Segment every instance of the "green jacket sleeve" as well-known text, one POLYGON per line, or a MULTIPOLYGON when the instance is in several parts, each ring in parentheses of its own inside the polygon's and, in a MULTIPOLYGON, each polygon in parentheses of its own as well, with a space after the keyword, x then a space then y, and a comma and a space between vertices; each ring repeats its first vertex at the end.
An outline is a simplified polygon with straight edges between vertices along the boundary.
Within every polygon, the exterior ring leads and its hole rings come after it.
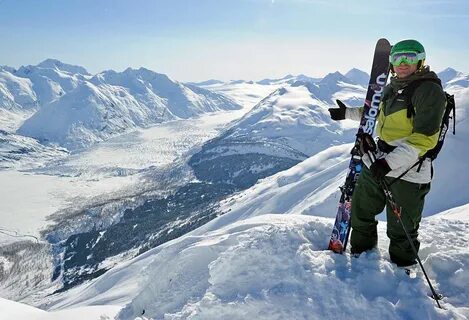
POLYGON ((438 84, 431 82, 423 82, 416 90, 412 98, 412 103, 414 107, 415 113, 413 120, 413 133, 406 139, 408 144, 419 150, 419 157, 427 151, 431 149, 437 144, 440 127, 446 104, 446 98, 443 90, 438 84))

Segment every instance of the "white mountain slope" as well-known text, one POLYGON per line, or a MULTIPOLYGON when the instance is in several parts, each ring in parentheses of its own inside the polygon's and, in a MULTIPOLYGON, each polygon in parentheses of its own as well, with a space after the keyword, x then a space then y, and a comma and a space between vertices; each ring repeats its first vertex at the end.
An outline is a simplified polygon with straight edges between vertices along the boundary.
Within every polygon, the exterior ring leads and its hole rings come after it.
POLYGON ((38 103, 36 95, 33 89, 33 84, 29 79, 16 76, 10 72, 10 70, 0 68, 0 108, 8 110, 15 111, 32 109, 36 108, 38 103))
POLYGON ((442 83, 446 83, 445 84, 451 81, 457 81, 463 78, 468 78, 468 76, 463 73, 452 68, 447 68, 438 73, 438 77, 441 79, 442 83))
POLYGON ((365 72, 355 68, 353 68, 346 73, 345 72, 345 77, 346 77, 351 80, 355 83, 360 85, 364 87, 367 87, 369 81, 370 75, 365 72))
POLYGON ((15 73, 16 76, 29 79, 33 85, 33 89, 37 96, 40 104, 44 105, 58 99, 65 94, 73 90, 86 80, 83 74, 76 73, 71 73, 67 70, 80 70, 81 67, 72 66, 65 64, 61 64, 64 70, 58 68, 57 65, 61 62, 51 63, 49 59, 35 66, 29 65, 20 67, 15 73))
POLYGON ((149 109, 136 101, 134 97, 121 87, 106 85, 97 86, 89 82, 85 82, 76 89, 57 100, 44 106, 19 128, 18 133, 27 136, 33 137, 45 142, 53 142, 71 149, 83 148, 99 141, 107 139, 114 135, 148 124, 156 120, 156 115, 150 113, 149 109))
POLYGON ((277 84, 281 85, 292 84, 298 81, 307 82, 316 82, 321 80, 321 78, 313 78, 302 74, 294 76, 290 74, 280 79, 264 79, 256 82, 256 83, 266 85, 270 85, 277 84))
POLYGON ((61 320, 65 319, 70 320, 112 320, 120 309, 118 306, 92 306, 56 312, 48 312, 20 303, 0 298, 0 308, 2 312, 0 315, 0 320, 21 320, 25 319, 36 320, 61 320))
POLYGON ((36 66, 41 68, 48 69, 53 69, 57 70, 71 74, 78 74, 87 76, 91 76, 91 74, 84 68, 80 66, 72 65, 64 63, 56 59, 46 59, 36 66))
POLYGON ((44 106, 33 116, 25 122, 18 132, 24 135, 34 137, 42 141, 54 142, 71 149, 82 148, 120 133, 166 120, 192 117, 203 113, 224 109, 239 109, 238 105, 228 99, 197 88, 192 89, 170 80, 165 75, 160 75, 145 69, 136 70, 128 69, 122 73, 118 73, 110 71, 97 75, 89 81, 82 82, 79 86, 62 97, 44 106))
POLYGON ((29 79, 18 77, 11 73, 15 70, 8 68, 0 67, 0 130, 5 130, 13 133, 22 123, 36 111, 39 104, 37 97, 33 89, 33 85, 29 79))
MULTIPOLYGON (((248 141, 256 141, 261 144, 256 146, 257 151, 250 150, 243 144, 234 144, 227 147, 223 146, 222 154, 254 152, 261 152, 263 142, 275 143, 287 147, 305 155, 309 156, 334 144, 353 141, 353 134, 347 129, 356 128, 356 124, 349 121, 337 122, 331 120, 327 110, 331 105, 331 99, 340 98, 347 101, 363 98, 364 88, 341 82, 343 76, 335 79, 331 76, 317 86, 299 82, 285 86, 273 92, 259 103, 241 119, 232 125, 223 138, 225 140, 248 141), (315 94, 320 89, 329 93, 320 95, 325 99, 318 98, 315 94)), ((265 144, 265 153, 269 147, 265 144)))
MULTIPOLYGON (((242 105, 248 105, 253 106, 262 99, 281 87, 289 87, 287 86, 297 83, 308 84, 317 84, 324 78, 313 78, 301 74, 296 76, 292 75, 288 75, 279 79, 266 79, 255 82, 239 80, 226 83, 216 80, 211 80, 194 84, 215 92, 223 94, 232 98, 242 105)), ((354 68, 347 72, 343 80, 347 83, 355 86, 353 89, 356 89, 360 96, 365 94, 365 89, 356 87, 357 84, 362 87, 366 87, 368 82, 369 76, 364 72, 354 68)), ((351 105, 358 106, 357 102, 354 99, 351 105)))

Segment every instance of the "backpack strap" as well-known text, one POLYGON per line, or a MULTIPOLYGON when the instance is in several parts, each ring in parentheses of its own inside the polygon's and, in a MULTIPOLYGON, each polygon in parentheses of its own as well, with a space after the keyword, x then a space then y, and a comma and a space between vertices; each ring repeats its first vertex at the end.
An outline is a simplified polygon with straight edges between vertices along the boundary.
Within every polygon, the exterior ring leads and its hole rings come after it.
MULTIPOLYGON (((403 88, 399 94, 403 95, 407 106, 407 117, 410 118, 415 115, 415 111, 414 107, 412 103, 412 96, 415 91, 423 82, 428 81, 436 83, 442 88, 441 80, 437 78, 436 79, 419 79, 412 82, 407 86, 403 88)), ((392 185, 395 182, 400 179, 406 174, 413 168, 418 165, 417 172, 419 172, 423 163, 426 158, 429 158, 433 161, 438 153, 441 149, 446 132, 444 129, 445 125, 447 130, 447 123, 442 123, 440 130, 440 134, 437 146, 433 149, 429 151, 418 159, 417 162, 399 176, 391 181, 388 185, 392 185), (438 150, 433 150, 436 148, 438 150)), ((454 95, 451 95, 445 92, 447 106, 446 107, 445 113, 443 118, 447 117, 447 119, 451 118, 450 114, 452 113, 453 123, 453 134, 455 134, 455 127, 456 123, 455 116, 455 106, 454 95)), ((433 163, 431 166, 431 177, 433 177, 433 163)))
POLYGON ((411 82, 405 87, 402 90, 401 95, 403 95, 406 103, 407 109, 407 118, 412 118, 415 114, 415 109, 412 103, 412 98, 415 91, 422 83, 427 82, 432 82, 437 84, 441 87, 442 87, 441 80, 438 78, 428 78, 424 79, 418 79, 411 82))

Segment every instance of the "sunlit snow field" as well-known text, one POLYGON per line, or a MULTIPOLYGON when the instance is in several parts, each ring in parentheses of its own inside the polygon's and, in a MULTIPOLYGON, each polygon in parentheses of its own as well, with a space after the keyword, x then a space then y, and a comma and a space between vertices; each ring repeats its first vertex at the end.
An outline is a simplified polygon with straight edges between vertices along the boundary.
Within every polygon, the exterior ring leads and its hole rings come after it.
POLYGON ((59 210, 75 206, 81 201, 85 201, 98 195, 111 194, 123 189, 138 188, 142 178, 140 171, 144 169, 156 170, 163 168, 190 151, 193 152, 206 141, 216 136, 225 125, 243 115, 247 110, 242 110, 207 114, 195 119, 173 121, 134 131, 100 143, 85 151, 73 154, 64 160, 49 164, 42 168, 24 171, 10 170, 0 171, 0 211, 2 215, 2 229, 5 233, 0 233, 0 242, 18 241, 18 236, 25 235, 38 236, 39 232, 47 223, 47 216, 59 210))

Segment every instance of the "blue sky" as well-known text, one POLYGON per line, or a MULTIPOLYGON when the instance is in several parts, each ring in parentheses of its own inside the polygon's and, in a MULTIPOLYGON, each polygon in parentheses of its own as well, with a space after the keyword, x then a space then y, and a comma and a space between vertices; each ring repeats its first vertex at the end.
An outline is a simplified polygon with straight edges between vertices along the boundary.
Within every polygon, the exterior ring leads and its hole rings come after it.
POLYGON ((321 76, 337 70, 345 72, 354 66, 368 72, 374 43, 379 37, 387 37, 392 43, 405 38, 416 38, 426 46, 428 64, 437 71, 450 66, 465 72, 469 72, 469 43, 462 38, 469 30, 469 1, 461 0, 368 1, 364 0, 344 1, 322 0, 156 0, 0 0, 0 65, 18 66, 38 63, 47 58, 55 58, 64 62, 83 66, 93 73, 108 69, 120 71, 130 66, 135 68, 143 66, 182 81, 196 81, 210 79, 249 79, 256 80, 268 77, 281 77, 289 73, 321 76))

